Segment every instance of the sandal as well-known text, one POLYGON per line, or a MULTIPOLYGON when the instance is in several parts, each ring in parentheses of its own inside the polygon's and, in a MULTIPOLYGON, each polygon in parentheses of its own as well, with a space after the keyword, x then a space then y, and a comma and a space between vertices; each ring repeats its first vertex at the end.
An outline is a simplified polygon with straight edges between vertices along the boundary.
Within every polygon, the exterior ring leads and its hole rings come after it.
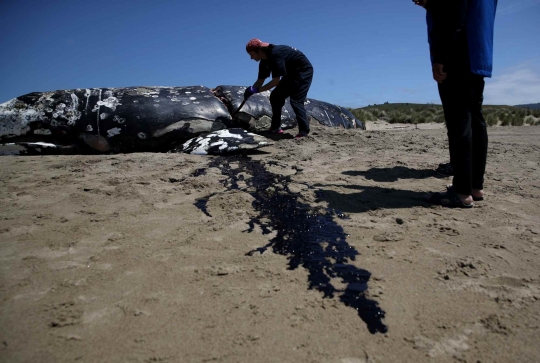
POLYGON ((433 193, 425 200, 429 203, 451 208, 472 208, 474 205, 474 203, 467 204, 462 201, 457 194, 453 189, 449 188, 445 193, 433 193))
MULTIPOLYGON (((471 194, 471 195, 473 199, 473 201, 482 201, 484 200, 484 196, 476 197, 475 196, 471 194)), ((447 185, 447 190, 451 190, 452 189, 452 185, 450 184, 451 185, 447 185)))

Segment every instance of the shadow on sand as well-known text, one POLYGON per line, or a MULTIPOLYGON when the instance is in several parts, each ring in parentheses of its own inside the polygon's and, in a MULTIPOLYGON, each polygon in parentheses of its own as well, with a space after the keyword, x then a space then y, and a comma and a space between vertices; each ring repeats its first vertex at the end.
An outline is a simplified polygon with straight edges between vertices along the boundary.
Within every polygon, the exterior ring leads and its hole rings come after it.
POLYGON ((403 166, 396 166, 391 168, 372 168, 366 171, 356 171, 352 170, 343 172, 343 174, 351 176, 362 176, 369 180, 380 182, 394 182, 403 179, 423 179, 431 177, 442 177, 432 169, 413 169, 403 166))

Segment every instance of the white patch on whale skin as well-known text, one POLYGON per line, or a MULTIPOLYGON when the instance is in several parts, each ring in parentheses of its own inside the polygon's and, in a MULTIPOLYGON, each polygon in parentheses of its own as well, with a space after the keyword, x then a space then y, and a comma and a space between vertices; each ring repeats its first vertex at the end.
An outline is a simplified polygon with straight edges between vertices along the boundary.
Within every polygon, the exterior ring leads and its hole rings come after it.
POLYGON ((31 142, 33 143, 28 143, 29 145, 34 146, 36 145, 41 146, 45 148, 49 147, 56 148, 56 146, 55 144, 40 142, 31 142))
POLYGON ((92 91, 89 89, 85 89, 85 93, 84 95, 86 98, 86 103, 84 108, 85 114, 88 108, 89 102, 89 98, 92 94, 92 91))
POLYGON ((93 131, 93 127, 91 125, 87 125, 86 130, 86 131, 91 132, 93 131))
POLYGON ((68 107, 65 110, 68 121, 68 125, 73 125, 77 122, 75 121, 81 118, 81 112, 78 110, 79 106, 79 98, 73 93, 71 93, 72 104, 68 107))
POLYGON ((126 120, 125 119, 120 117, 117 115, 116 114, 113 118, 113 122, 114 121, 120 124, 126 123, 125 122, 126 120))
MULTIPOLYGON (((139 92, 139 94, 144 96, 149 97, 153 95, 160 95, 158 91, 150 91, 148 92, 139 92)), ((159 96, 155 96, 157 97, 159 96)))
POLYGON ((117 106, 120 106, 119 100, 115 97, 108 97, 107 99, 100 101, 98 101, 96 105, 92 111, 94 111, 93 112, 98 110, 100 106, 104 106, 111 109, 113 111, 115 111, 117 106))
MULTIPOLYGON (((70 95, 72 102, 67 104, 63 103, 58 103, 53 111, 50 107, 45 110, 48 112, 53 112, 52 117, 67 120, 67 125, 71 126, 75 125, 77 120, 81 118, 81 112, 78 110, 79 106, 79 99, 73 92, 70 95)), ((38 107, 42 108, 44 104, 54 102, 49 95, 44 94, 40 99, 33 107, 38 107)), ((45 115, 40 113, 39 119, 41 120, 46 119, 45 115)))
POLYGON ((195 97, 191 97, 188 99, 193 100, 191 101, 198 99, 195 97))
POLYGON ((99 116, 101 120, 107 119, 106 118, 110 115, 106 113, 101 113, 99 116))
MULTIPOLYGON (((99 102, 98 103, 95 107, 97 107, 97 116, 98 114, 97 121, 97 134, 99 135, 100 133, 99 110, 101 106, 100 107, 99 102)), ((102 100, 102 91, 103 90, 99 89, 99 94, 98 101, 100 101, 102 100)), ((94 111, 93 109, 92 111, 94 111)))
POLYGON ((51 130, 47 129, 37 129, 33 131, 34 135, 51 135, 51 130))
POLYGON ((0 139, 25 135, 30 131, 29 123, 38 119, 40 113, 35 109, 28 106, 24 109, 16 108, 14 107, 18 100, 16 99, 12 99, 0 105, 0 139))
POLYGON ((228 143, 224 140, 220 140, 216 142, 215 142, 209 145, 212 147, 219 146, 219 150, 223 150, 228 148, 228 143))
MULTIPOLYGON (((243 137, 242 135, 230 133, 228 129, 223 129, 225 130, 219 130, 214 133, 220 137, 227 138, 233 138, 242 139, 243 137)), ((248 135, 250 134, 248 133, 247 133, 248 135)))
POLYGON ((191 154, 198 155, 206 155, 209 144, 211 140, 210 138, 196 138, 198 139, 194 142, 197 142, 199 146, 189 153, 191 154))
POLYGON ((119 128, 114 128, 107 131, 107 133, 108 137, 112 137, 120 134, 121 133, 121 129, 119 128))
POLYGON ((205 136, 198 137, 194 139, 190 140, 183 144, 182 150, 191 154, 202 155, 207 155, 213 147, 212 153, 215 153, 216 146, 220 152, 217 154, 222 154, 225 152, 231 152, 243 149, 252 149, 268 145, 270 144, 267 139, 258 135, 242 131, 238 134, 238 129, 233 129, 237 133, 231 133, 229 129, 218 130, 205 136), (240 143, 235 142, 234 139, 239 139, 240 143), (246 143, 241 143, 246 138, 246 143))

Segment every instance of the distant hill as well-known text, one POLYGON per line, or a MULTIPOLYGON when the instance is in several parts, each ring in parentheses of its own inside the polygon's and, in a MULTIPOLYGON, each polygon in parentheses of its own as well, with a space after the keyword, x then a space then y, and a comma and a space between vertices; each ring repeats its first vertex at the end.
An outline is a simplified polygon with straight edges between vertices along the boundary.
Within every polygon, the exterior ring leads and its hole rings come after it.
POLYGON ((527 104, 515 105, 515 107, 525 108, 530 109, 540 109, 540 103, 535 103, 531 104, 527 104))
MULTIPOLYGON (((350 110, 360 120, 370 122, 368 121, 383 120, 392 123, 410 123, 415 124, 433 122, 444 122, 444 116, 442 106, 434 104, 398 103, 384 103, 371 105, 350 110)), ((511 126, 532 125, 540 125, 540 109, 536 109, 502 105, 483 105, 483 113, 486 121, 489 126, 511 126)))

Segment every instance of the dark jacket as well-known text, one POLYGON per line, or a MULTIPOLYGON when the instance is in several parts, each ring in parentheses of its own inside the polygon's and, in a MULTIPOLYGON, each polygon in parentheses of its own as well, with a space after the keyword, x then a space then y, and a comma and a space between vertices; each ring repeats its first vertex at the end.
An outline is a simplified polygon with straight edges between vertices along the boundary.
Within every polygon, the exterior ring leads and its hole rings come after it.
POLYGON ((296 48, 284 45, 275 45, 271 44, 265 50, 268 59, 264 59, 259 62, 259 68, 258 79, 263 79, 268 78, 272 73, 272 78, 283 77, 287 77, 292 79, 302 76, 303 72, 308 71, 313 69, 311 64, 307 57, 300 51, 296 48))
POLYGON ((427 12, 426 17, 428 28, 428 41, 430 45, 430 50, 432 63, 449 64, 462 47, 461 40, 466 43, 464 47, 468 50, 469 66, 472 73, 488 77, 492 76, 494 23, 497 4, 497 0, 428 0, 426 7, 427 12))

